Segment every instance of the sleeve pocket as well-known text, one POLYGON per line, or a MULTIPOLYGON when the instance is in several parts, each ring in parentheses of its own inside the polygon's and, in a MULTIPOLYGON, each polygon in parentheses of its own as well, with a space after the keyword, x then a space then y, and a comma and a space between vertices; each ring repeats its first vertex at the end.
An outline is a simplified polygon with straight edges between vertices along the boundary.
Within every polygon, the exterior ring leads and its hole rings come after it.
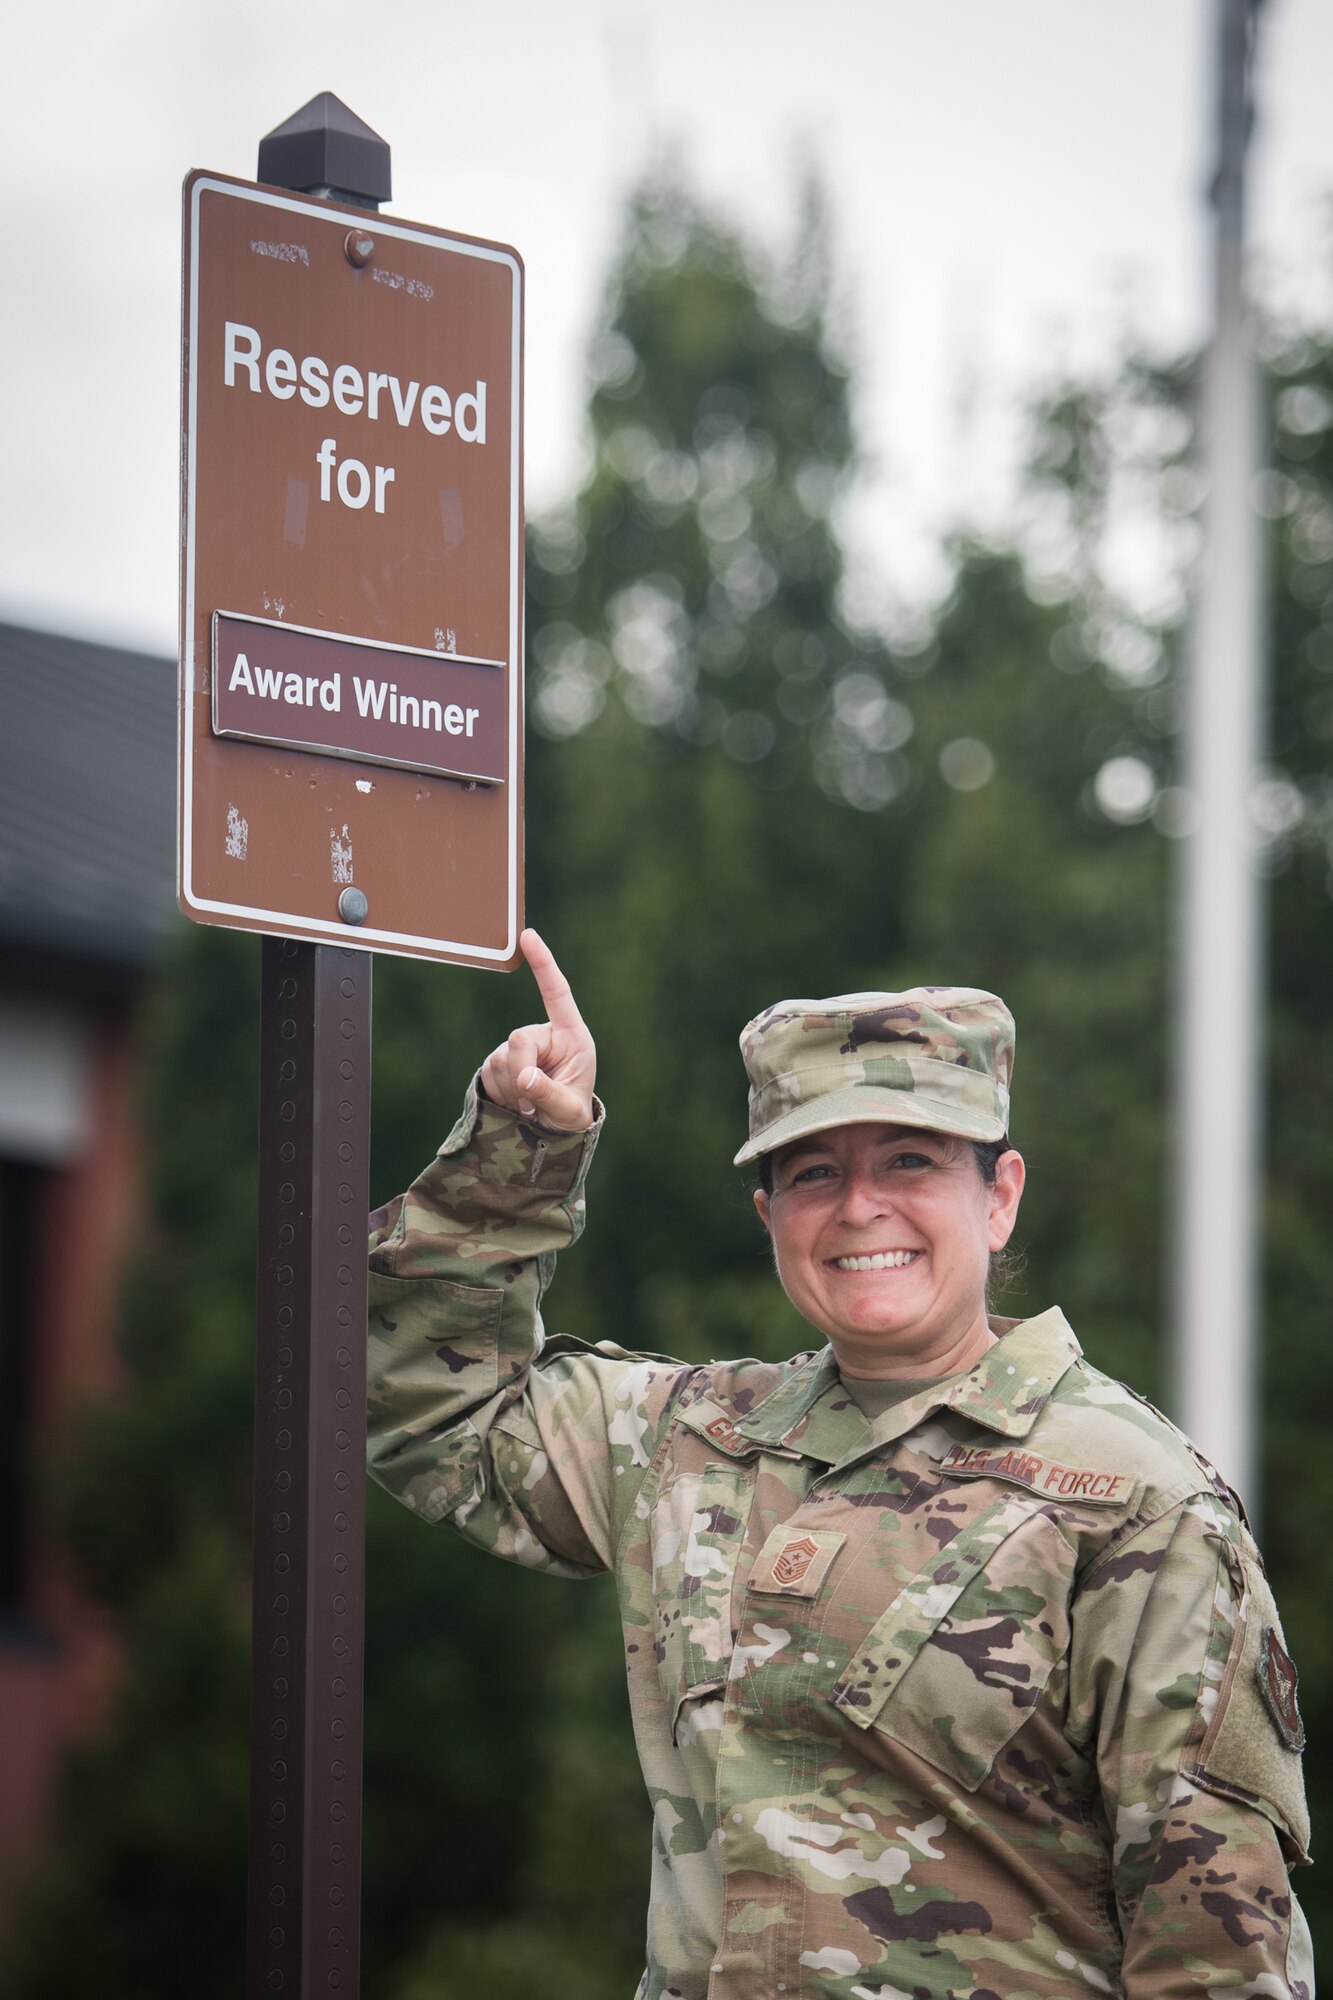
POLYGON ((1309 1861, 1310 1823, 1305 1797, 1300 1750, 1305 1740, 1296 1703, 1296 1673, 1286 1649, 1274 1599, 1256 1552, 1249 1548, 1238 1558, 1243 1574, 1244 1593, 1230 1652, 1215 1705, 1195 1762, 1186 1775, 1205 1789, 1262 1811, 1281 1835, 1289 1863, 1309 1861))
POLYGON ((904 1590, 875 1625, 830 1696, 847 1717, 866 1730, 872 1728, 921 1756, 971 1792, 985 1780, 1001 1751, 1032 1712, 1069 1645, 1068 1601, 1075 1553, 1053 1520, 1023 1495, 1002 1500, 968 1528, 904 1590))

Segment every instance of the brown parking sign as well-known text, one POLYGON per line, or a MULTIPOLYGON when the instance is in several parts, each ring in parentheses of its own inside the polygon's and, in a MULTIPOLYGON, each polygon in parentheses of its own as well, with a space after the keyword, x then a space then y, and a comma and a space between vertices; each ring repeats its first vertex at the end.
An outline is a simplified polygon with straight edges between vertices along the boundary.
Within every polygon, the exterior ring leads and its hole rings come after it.
POLYGON ((471 964, 512 967, 522 920, 522 263, 510 248, 198 171, 185 181, 183 500, 179 883, 181 908, 193 920, 471 964))

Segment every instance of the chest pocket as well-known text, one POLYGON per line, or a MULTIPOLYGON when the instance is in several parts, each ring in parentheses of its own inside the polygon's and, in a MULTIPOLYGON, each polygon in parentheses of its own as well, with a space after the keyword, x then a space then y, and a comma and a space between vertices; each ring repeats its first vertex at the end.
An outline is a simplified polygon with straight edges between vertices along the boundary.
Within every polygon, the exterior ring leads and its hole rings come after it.
POLYGON ((732 1600, 735 1576, 749 1512, 753 1479, 753 1462, 713 1462, 698 1471, 681 1471, 654 1506, 652 1525, 652 1567, 656 1650, 665 1691, 670 1701, 724 1684, 733 1647, 732 1600))
POLYGON ((1037 1509, 1029 1495, 1004 1496, 970 1524, 902 1590, 870 1631, 829 1696, 850 1721, 900 1743, 973 1791, 984 1781, 1004 1747, 1036 1708, 1058 1664, 1062 1670, 1069 1643, 1068 1606, 1076 1554, 1052 1519, 1037 1509))

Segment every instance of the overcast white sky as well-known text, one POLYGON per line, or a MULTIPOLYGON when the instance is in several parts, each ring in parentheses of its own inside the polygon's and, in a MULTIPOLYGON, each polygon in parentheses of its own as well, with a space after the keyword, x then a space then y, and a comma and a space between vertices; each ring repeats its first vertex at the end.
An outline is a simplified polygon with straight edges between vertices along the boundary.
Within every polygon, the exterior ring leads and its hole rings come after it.
MULTIPOLYGON (((0 614, 175 649, 180 180, 195 165, 252 177, 258 138, 322 88, 332 89, 392 143, 395 213, 514 243, 528 266, 528 484, 535 511, 579 476, 583 346, 594 324, 627 190, 661 141, 674 141, 697 190, 775 248, 788 235, 801 159, 816 161, 830 190, 839 281, 848 306, 867 483, 850 525, 860 560, 907 593, 929 587, 931 536, 960 511, 982 519, 1001 505, 1013 400, 1058 363, 1095 364, 1130 327, 1169 348, 1199 338, 1207 321, 1207 233, 1202 195, 1213 160, 1211 96, 1216 0, 723 0, 485 0, 385 0, 373 17, 362 0, 229 0, 226 7, 173 0, 55 0, 9 21, 0 175, 10 200, 3 283, 4 497, 0 525, 0 614)), ((1314 314, 1332 312, 1333 10, 1326 0, 1267 0, 1252 209, 1261 282, 1314 314)))

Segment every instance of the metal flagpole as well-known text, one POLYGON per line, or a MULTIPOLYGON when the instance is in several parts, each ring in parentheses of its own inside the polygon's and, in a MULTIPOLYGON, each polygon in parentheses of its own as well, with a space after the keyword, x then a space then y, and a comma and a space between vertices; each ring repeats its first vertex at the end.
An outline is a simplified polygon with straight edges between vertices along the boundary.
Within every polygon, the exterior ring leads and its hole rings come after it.
POLYGON ((1195 807, 1195 826, 1182 844, 1176 1069, 1178 1104, 1175 1408, 1185 1428, 1254 1509, 1257 1472, 1255 1457, 1258 1157, 1260 1120, 1259 1011, 1263 954, 1261 888, 1249 833, 1249 796, 1262 745, 1263 663, 1262 540, 1251 489, 1260 461, 1262 406, 1244 283, 1244 168, 1253 119, 1251 79, 1260 0, 1216 0, 1220 37, 1219 167, 1213 184, 1215 321, 1203 371, 1200 419, 1205 479, 1204 538, 1188 657, 1185 781, 1195 807))

